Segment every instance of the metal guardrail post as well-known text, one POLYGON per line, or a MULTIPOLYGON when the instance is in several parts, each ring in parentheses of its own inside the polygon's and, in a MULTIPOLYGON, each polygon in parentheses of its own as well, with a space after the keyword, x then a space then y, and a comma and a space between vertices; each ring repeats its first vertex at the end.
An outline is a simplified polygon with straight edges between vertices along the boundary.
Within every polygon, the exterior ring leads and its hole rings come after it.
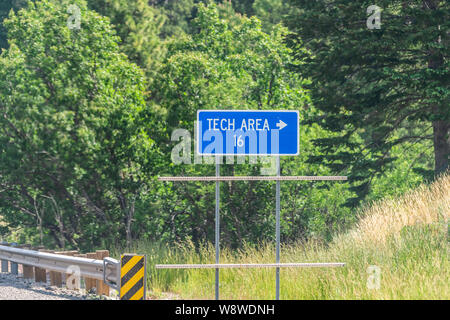
MULTIPOLYGON (((9 272, 9 261, 7 260, 1 260, 1 272, 7 272, 5 273, 9 272)), ((8 246, 10 245, 6 242, 1 242, 0 245, 7 246, 8 246)))

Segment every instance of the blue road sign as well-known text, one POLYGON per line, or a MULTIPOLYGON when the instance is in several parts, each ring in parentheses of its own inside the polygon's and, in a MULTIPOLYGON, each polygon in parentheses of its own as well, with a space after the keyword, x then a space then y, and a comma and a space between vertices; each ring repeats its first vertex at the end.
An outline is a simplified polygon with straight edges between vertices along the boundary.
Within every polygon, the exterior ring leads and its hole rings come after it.
POLYGON ((283 111, 277 110, 266 111, 256 110, 199 110, 197 114, 197 153, 201 155, 298 155, 299 151, 299 116, 298 111, 284 110, 283 111))

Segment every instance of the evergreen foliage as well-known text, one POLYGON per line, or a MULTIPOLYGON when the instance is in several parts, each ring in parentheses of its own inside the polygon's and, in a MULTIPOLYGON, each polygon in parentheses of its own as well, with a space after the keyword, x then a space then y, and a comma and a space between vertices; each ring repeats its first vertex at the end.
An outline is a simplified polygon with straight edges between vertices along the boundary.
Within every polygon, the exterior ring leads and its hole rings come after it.
MULTIPOLYGON (((287 24, 294 33, 290 38, 292 48, 299 46, 305 47, 311 52, 306 55, 304 50, 296 50, 296 56, 307 59, 305 64, 298 68, 300 74, 311 78, 310 88, 313 104, 322 112, 305 123, 317 123, 334 134, 324 138, 317 139, 315 143, 325 155, 311 155, 310 162, 324 161, 334 172, 348 173, 357 196, 346 203, 350 206, 356 206, 370 191, 371 181, 391 167, 396 157, 392 152, 393 147, 402 144, 415 144, 426 140, 433 141, 435 162, 434 168, 436 176, 448 169, 450 152, 449 63, 448 54, 449 6, 447 1, 432 0, 416 1, 378 1, 377 5, 381 8, 381 28, 370 29, 367 25, 367 9, 374 1, 325 0, 321 1, 293 0, 292 5, 300 11, 289 18, 287 24)), ((429 178, 429 168, 419 167, 425 178, 429 178)))

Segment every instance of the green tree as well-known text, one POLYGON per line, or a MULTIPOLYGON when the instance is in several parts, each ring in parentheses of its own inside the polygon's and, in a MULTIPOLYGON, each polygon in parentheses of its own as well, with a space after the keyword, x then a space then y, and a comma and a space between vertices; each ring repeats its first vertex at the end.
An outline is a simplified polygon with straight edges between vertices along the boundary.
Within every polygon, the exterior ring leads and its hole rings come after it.
POLYGON ((167 19, 161 31, 161 38, 166 39, 172 37, 177 37, 184 33, 189 33, 191 26, 190 22, 194 19, 195 15, 195 4, 203 0, 150 0, 149 4, 159 9, 161 13, 165 15, 167 19))
POLYGON ((372 16, 377 12, 366 12, 374 1, 323 0, 319 1, 293 0, 292 5, 300 11, 288 19, 287 24, 295 34, 290 37, 291 45, 294 49, 300 44, 310 50, 310 55, 301 50, 296 50, 296 57, 307 59, 307 63, 299 68, 299 72, 308 75, 312 81, 310 87, 314 105, 322 112, 308 122, 319 124, 334 135, 315 140, 316 145, 324 152, 324 156, 310 156, 310 162, 324 161, 336 172, 348 172, 358 196, 348 201, 348 205, 355 205, 370 192, 370 182, 386 170, 395 160, 392 150, 398 144, 416 144, 425 140, 432 140, 434 148, 434 169, 436 175, 446 170, 449 165, 450 139, 450 115, 448 82, 450 70, 448 56, 449 5, 446 1, 433 0, 399 1, 376 1, 381 10, 381 25, 377 29, 372 16))
MULTIPOLYGON (((233 6, 238 13, 243 14, 249 17, 253 16, 255 14, 253 6, 255 0, 231 0, 233 6)), ((228 0, 224 0, 226 1, 228 0)))
POLYGON ((265 30, 270 30, 275 25, 284 22, 287 15, 291 13, 292 9, 290 5, 289 1, 283 0, 255 0, 253 4, 253 10, 255 15, 263 22, 263 26, 265 30))
POLYGON ((155 158, 158 154, 146 131, 148 124, 147 109, 144 99, 145 80, 142 71, 121 53, 118 44, 119 40, 107 19, 88 9, 84 0, 41 1, 28 4, 28 8, 11 15, 5 22, 11 47, 0 56, 0 178, 0 211, 11 227, 38 228, 42 239, 51 238, 61 247, 68 246, 88 248, 116 239, 132 239, 131 231, 137 208, 143 207, 140 202, 150 182, 146 173, 156 170, 155 158), (68 8, 76 4, 81 15, 80 29, 73 25, 68 8))
POLYGON ((167 20, 165 16, 158 10, 149 5, 147 0, 89 0, 88 3, 90 8, 109 18, 122 41, 120 45, 123 51, 129 58, 132 61, 139 65, 146 73, 148 80, 152 80, 157 72, 165 53, 165 47, 161 38, 162 33, 162 29, 167 20))
POLYGON ((26 5, 27 1, 25 0, 2 0, 0 3, 0 53, 2 48, 7 48, 7 43, 6 30, 3 25, 3 21, 8 15, 11 10, 15 10, 16 11, 21 8, 22 8, 26 5))
POLYGON ((195 32, 195 26, 192 22, 195 18, 197 14, 197 9, 196 4, 202 3, 204 4, 213 3, 217 3, 220 16, 227 19, 232 23, 237 21, 238 17, 235 10, 234 4, 229 0, 216 0, 218 1, 210 0, 150 0, 149 3, 160 11, 166 18, 166 20, 163 26, 160 34, 163 39, 167 39, 173 37, 178 37, 183 34, 195 32))

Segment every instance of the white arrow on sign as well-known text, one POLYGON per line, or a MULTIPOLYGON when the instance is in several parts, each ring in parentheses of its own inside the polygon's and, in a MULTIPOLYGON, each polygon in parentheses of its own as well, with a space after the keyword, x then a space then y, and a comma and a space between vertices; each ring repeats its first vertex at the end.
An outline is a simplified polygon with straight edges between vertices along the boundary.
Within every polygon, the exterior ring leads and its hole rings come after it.
POLYGON ((281 130, 288 125, 281 120, 279 120, 279 121, 276 125, 279 129, 280 130, 281 130))

